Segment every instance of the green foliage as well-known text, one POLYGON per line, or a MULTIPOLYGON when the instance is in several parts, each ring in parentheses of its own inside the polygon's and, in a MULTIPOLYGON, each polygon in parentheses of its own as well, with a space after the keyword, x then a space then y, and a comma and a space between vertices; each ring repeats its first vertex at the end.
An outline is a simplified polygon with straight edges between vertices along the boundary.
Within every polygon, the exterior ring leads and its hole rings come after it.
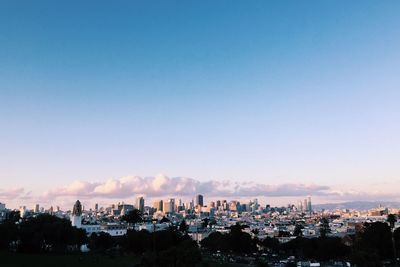
POLYGON ((7 222, 0 224, 0 250, 5 249, 5 250, 9 249, 10 244, 12 241, 16 241, 18 238, 18 230, 17 226, 14 222, 10 221, 7 221, 7 222))
POLYGON ((135 209, 131 210, 126 214, 121 217, 121 221, 124 221, 128 223, 135 224, 143 221, 142 215, 140 211, 138 209, 135 209))
POLYGON ((201 261, 201 255, 197 243, 188 236, 183 234, 179 231, 170 229, 151 233, 144 230, 139 232, 131 230, 127 232, 127 235, 123 238, 122 245, 126 252, 132 252, 136 254, 142 254, 141 266, 178 266, 176 267, 194 266, 201 261))
POLYGON ((396 221, 397 223, 397 219, 396 215, 392 214, 389 214, 387 217, 387 221, 389 224, 391 229, 393 229, 395 226, 396 221))
POLYGON ((265 239, 261 241, 260 245, 264 248, 265 251, 276 253, 279 251, 280 244, 277 238, 266 237, 265 239))
POLYGON ((105 251, 113 247, 114 243, 113 239, 110 234, 104 232, 101 232, 97 233, 92 233, 89 240, 89 247, 91 250, 98 251, 105 251))
POLYGON ((331 230, 329 224, 329 220, 325 217, 320 220, 320 229, 319 227, 320 235, 323 239, 324 238, 329 234, 331 233, 331 230))
POLYGON ((311 239, 301 237, 297 237, 297 238, 281 245, 281 249, 291 254, 301 258, 321 260, 322 261, 333 259, 347 258, 350 254, 350 248, 343 244, 340 238, 336 237, 315 238, 311 239))
POLYGON ((65 251, 68 246, 78 246, 86 242, 86 238, 85 231, 71 226, 70 222, 68 220, 59 218, 48 214, 43 214, 34 218, 30 218, 22 222, 19 226, 18 232, 20 244, 18 249, 23 252, 30 252, 53 251, 65 251))
POLYGON ((183 219, 180 224, 179 227, 179 231, 181 231, 183 233, 187 233, 187 232, 189 228, 189 227, 184 219, 183 219))
POLYGON ((249 253, 257 251, 256 245, 256 241, 251 238, 251 235, 242 231, 242 225, 237 224, 233 226, 232 225, 230 233, 226 234, 222 234, 218 232, 213 232, 206 238, 201 241, 201 246, 209 250, 214 252, 218 251, 228 252, 230 251, 236 253, 249 253))
POLYGON ((364 229, 357 237, 356 243, 354 249, 357 255, 361 255, 368 254, 368 258, 372 255, 377 255, 378 259, 382 260, 389 259, 393 257, 393 251, 391 235, 391 229, 387 223, 379 222, 372 223, 368 223, 364 224, 364 229))
POLYGON ((295 227, 293 234, 293 235, 297 237, 302 236, 303 236, 302 229, 304 229, 304 226, 300 224, 297 224, 295 227))

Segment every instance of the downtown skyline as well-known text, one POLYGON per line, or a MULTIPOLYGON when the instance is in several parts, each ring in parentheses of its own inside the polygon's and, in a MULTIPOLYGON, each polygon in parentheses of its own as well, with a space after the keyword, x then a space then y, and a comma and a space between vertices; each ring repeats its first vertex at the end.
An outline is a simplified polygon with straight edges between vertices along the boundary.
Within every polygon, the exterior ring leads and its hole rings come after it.
POLYGON ((285 204, 308 195, 317 203, 359 200, 399 201, 400 179, 399 155, 400 117, 400 79, 398 73, 400 66, 400 4, 395 1, 312 2, 307 5, 292 1, 287 2, 257 1, 253 3, 220 1, 184 2, 122 2, 117 6, 98 0, 95 5, 74 1, 67 3, 25 2, 23 8, 13 1, 5 1, 0 4, 0 189, 0 202, 13 206, 65 202, 66 207, 78 198, 107 203, 134 199, 141 194, 147 198, 192 196, 199 193, 217 198, 222 197, 243 199, 262 198, 270 204, 285 204))

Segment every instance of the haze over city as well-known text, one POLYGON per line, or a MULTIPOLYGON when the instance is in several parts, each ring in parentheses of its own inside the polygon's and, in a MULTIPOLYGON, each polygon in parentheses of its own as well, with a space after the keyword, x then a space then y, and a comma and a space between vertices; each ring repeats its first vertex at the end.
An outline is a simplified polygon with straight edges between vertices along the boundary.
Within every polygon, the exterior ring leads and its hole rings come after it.
POLYGON ((189 200, 199 193, 210 199, 248 199, 259 198, 260 202, 281 205, 311 196, 314 203, 322 203, 361 200, 376 201, 399 201, 400 179, 399 151, 400 119, 400 22, 398 1, 314 1, 310 6, 300 2, 256 1, 250 6, 246 2, 216 1, 178 1, 174 2, 124 1, 116 5, 104 1, 80 2, 27 1, 22 9, 15 1, 1 1, 0 6, 0 201, 13 209, 23 205, 58 205, 70 209, 78 198, 88 205, 113 203, 143 196, 147 199, 180 198, 189 200))

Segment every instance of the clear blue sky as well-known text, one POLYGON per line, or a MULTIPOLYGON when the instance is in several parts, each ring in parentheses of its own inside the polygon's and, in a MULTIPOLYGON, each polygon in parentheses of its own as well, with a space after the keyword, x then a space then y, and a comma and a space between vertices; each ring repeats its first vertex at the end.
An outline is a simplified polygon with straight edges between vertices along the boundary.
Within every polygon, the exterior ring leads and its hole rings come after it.
POLYGON ((99 181, 126 175, 152 175, 163 173, 172 176, 187 176, 202 180, 217 179, 250 180, 262 183, 299 182, 333 185, 354 185, 379 181, 385 183, 400 178, 400 1, 83 1, 0 1, 0 179, 2 188, 23 186, 29 190, 39 190, 67 184, 74 180, 99 181))

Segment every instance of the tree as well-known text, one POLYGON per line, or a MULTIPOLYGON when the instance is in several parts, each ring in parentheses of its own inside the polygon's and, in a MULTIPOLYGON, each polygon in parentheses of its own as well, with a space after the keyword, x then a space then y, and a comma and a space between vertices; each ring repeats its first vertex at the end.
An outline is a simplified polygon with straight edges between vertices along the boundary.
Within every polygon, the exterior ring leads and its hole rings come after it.
POLYGON ((140 211, 138 209, 135 209, 131 210, 126 214, 121 217, 121 221, 124 221, 128 223, 135 224, 143 221, 142 215, 140 211))
POLYGON ((103 232, 99 232, 98 234, 94 233, 91 234, 89 241, 89 248, 96 251, 104 251, 111 248, 113 245, 113 240, 110 234, 103 232))
POLYGON ((179 231, 183 233, 187 233, 187 232, 189 228, 189 227, 184 219, 183 219, 180 224, 179 227, 179 231))
POLYGON ((353 257, 357 258, 357 260, 361 262, 364 258, 366 262, 371 261, 376 258, 379 260, 391 259, 393 257, 392 240, 392 233, 390 228, 388 224, 383 222, 375 222, 373 223, 365 223, 363 230, 356 238, 356 242, 353 249, 353 257))
POLYGON ((160 223, 168 223, 171 221, 166 217, 164 216, 160 221, 160 223))
POLYGON ((209 224, 210 220, 209 218, 204 218, 202 221, 202 226, 203 228, 207 228, 209 224))
POLYGON ((3 249, 7 250, 8 249, 9 249, 11 242, 16 241, 18 238, 18 231, 17 226, 15 223, 11 222, 5 222, 0 224, 0 250, 3 249))
POLYGON ((393 254, 393 258, 396 259, 396 248, 394 234, 394 230, 395 224, 397 220, 397 219, 396 215, 392 214, 389 214, 387 217, 387 221, 389 224, 391 229, 392 239, 391 237, 392 242, 393 254))
POLYGON ((303 232, 302 231, 304 228, 304 226, 300 224, 297 224, 295 227, 293 234, 293 235, 297 237, 301 236, 299 237, 303 236, 303 232))
POLYGON ((394 229, 395 225, 395 224, 397 221, 396 215, 392 214, 389 214, 387 217, 387 221, 389 224, 391 229, 394 229))
POLYGON ((323 217, 320 221, 320 229, 319 227, 320 235, 323 239, 324 238, 329 234, 331 233, 331 230, 329 224, 329 220, 327 218, 323 217))
POLYGON ((35 217, 29 218, 20 223, 18 231, 19 239, 19 249, 24 252, 32 252, 55 251, 63 252, 67 250, 67 246, 74 246, 76 247, 86 242, 86 236, 84 230, 72 227, 69 220, 63 219, 47 214, 42 214, 35 217))

